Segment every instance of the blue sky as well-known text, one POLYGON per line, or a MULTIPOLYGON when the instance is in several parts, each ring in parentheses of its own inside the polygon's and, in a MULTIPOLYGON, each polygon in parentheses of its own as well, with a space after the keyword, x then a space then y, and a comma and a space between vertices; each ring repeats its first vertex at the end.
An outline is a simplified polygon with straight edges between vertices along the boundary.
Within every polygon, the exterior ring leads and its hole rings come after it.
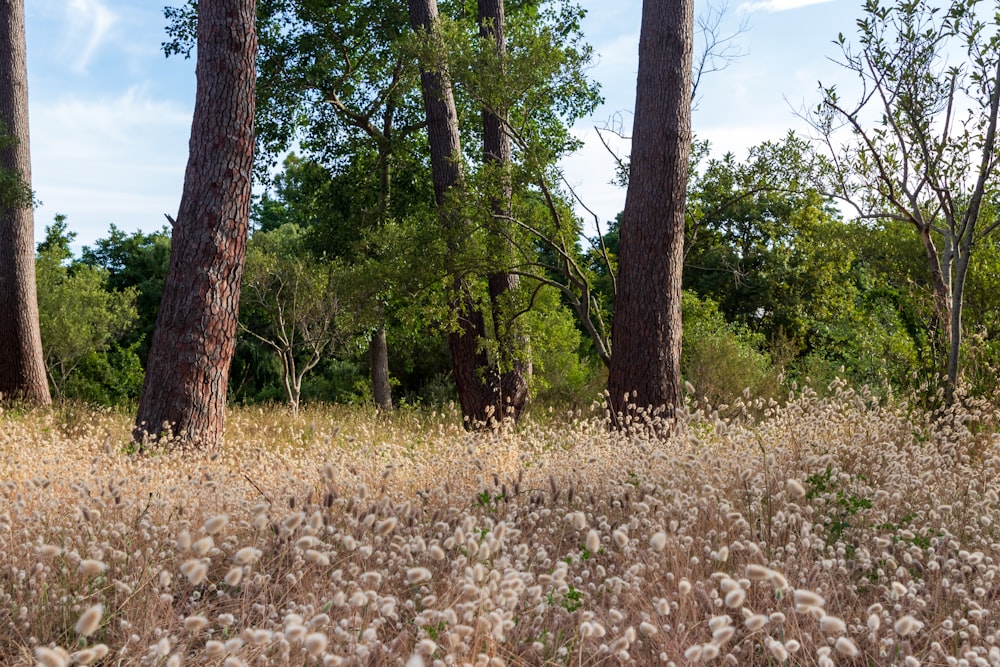
MULTIPOLYGON (((195 86, 193 60, 164 57, 159 47, 164 38, 163 0, 26 0, 33 187, 42 204, 36 211, 36 238, 58 213, 67 214, 70 229, 78 233, 77 244, 88 244, 105 235, 111 223, 127 231, 159 229, 165 222, 164 213, 175 215, 182 187, 195 86)), ((832 42, 839 32, 852 36, 861 0, 732 0, 726 15, 730 31, 745 18, 749 29, 738 37, 738 47, 747 55, 724 70, 704 78, 693 120, 696 134, 711 141, 716 152, 733 151, 739 156, 759 141, 781 138, 789 129, 805 130, 792 109, 818 101, 817 79, 830 84, 847 78, 829 59, 838 53, 832 42)), ((614 163, 597 140, 595 128, 620 119, 629 131, 634 101, 641 0, 581 0, 588 13, 583 28, 598 57, 591 75, 601 82, 606 103, 574 128, 587 145, 564 164, 567 179, 603 221, 613 218, 624 205, 624 191, 609 184, 614 163)), ((707 3, 696 0, 696 11, 704 13, 707 3)))

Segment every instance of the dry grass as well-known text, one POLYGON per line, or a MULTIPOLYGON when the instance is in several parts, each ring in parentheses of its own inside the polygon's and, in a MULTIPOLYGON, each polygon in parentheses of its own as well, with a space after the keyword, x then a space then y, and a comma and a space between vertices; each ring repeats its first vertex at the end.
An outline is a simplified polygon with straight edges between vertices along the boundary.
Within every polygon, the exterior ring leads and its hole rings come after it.
POLYGON ((0 665, 485 665, 708 664, 741 665, 1000 665, 998 491, 1000 443, 991 406, 969 405, 937 423, 912 409, 837 387, 826 400, 806 392, 782 407, 754 406, 757 417, 722 421, 692 409, 672 438, 610 435, 601 420, 575 414, 525 424, 512 432, 470 435, 457 428, 453 414, 374 417, 357 411, 310 407, 296 420, 273 411, 237 410, 230 416, 228 447, 212 455, 182 451, 134 457, 123 452, 130 422, 125 415, 84 411, 0 415, 0 665))

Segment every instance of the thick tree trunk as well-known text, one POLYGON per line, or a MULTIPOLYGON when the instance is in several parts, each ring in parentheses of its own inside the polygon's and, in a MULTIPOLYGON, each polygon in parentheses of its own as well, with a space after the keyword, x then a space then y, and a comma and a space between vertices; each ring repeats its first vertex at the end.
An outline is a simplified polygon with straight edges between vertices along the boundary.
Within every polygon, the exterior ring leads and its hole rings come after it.
POLYGON ((247 241, 254 139, 253 131, 256 42, 254 0, 200 0, 198 10, 197 91, 184 189, 172 239, 171 258, 149 357, 135 428, 136 439, 165 432, 191 445, 212 447, 222 441, 228 373, 235 345, 240 285, 247 241))
MULTIPOLYGON (((459 240, 470 225, 449 202, 449 195, 462 186, 461 150, 457 114, 451 85, 445 64, 439 61, 435 63, 422 63, 421 82, 427 125, 435 199, 441 220, 449 239, 449 251, 456 255, 462 246, 459 240)), ((449 335, 453 374, 464 417, 474 426, 500 418, 492 393, 484 382, 484 373, 489 373, 489 358, 480 348, 479 339, 485 336, 484 318, 469 295, 462 276, 457 276, 453 289, 452 305, 458 317, 459 329, 449 335)), ((436 0, 408 0, 412 27, 416 32, 434 36, 437 30, 438 13, 436 0)))
MULTIPOLYGON (((498 340, 500 376, 492 378, 490 390, 497 414, 519 418, 527 402, 529 391, 528 382, 531 372, 531 362, 527 356, 529 349, 528 340, 516 330, 516 324, 508 326, 503 306, 504 295, 515 291, 519 284, 518 276, 503 271, 489 275, 489 289, 495 333, 498 340), (509 339, 505 340, 501 337, 501 330, 508 331, 509 339)), ((501 182, 499 193, 491 202, 491 210, 497 225, 511 214, 512 189, 509 172, 511 163, 511 142, 507 127, 505 112, 501 109, 484 107, 482 111, 483 139, 483 158, 485 163, 494 167, 501 182)), ((504 0, 478 0, 478 19, 481 37, 492 40, 501 60, 506 55, 504 0)), ((506 254, 510 248, 504 247, 499 252, 506 254)))
POLYGON ((691 134, 691 80, 693 25, 693 0, 670 2, 644 0, 640 36, 638 75, 629 183, 621 227, 618 287, 612 333, 613 350, 609 379, 610 408, 614 419, 634 408, 666 411, 670 418, 681 397, 681 286, 685 203, 691 134))
MULTIPOLYGON (((42 352, 38 313, 34 258, 34 216, 30 201, 0 203, 0 342, 0 399, 15 399, 43 405, 51 403, 42 352)), ((0 121, 14 139, 13 145, 0 149, 0 169, 17 174, 24 183, 31 186, 25 28, 23 0, 5 0, 0 3, 0 121)))
POLYGON ((369 345, 369 354, 371 367, 373 396, 376 407, 383 411, 389 411, 393 409, 390 380, 388 368, 388 352, 386 330, 384 326, 380 326, 374 333, 369 345))

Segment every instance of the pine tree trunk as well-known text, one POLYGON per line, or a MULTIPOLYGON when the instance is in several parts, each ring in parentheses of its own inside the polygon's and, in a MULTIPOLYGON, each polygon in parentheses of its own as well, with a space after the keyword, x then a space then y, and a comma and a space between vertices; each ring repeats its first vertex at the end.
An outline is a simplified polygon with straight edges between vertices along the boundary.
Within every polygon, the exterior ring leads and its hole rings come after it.
POLYGON ((386 330, 384 326, 380 326, 375 332, 369 345, 369 353, 372 376, 373 397, 376 407, 383 411, 389 411, 393 409, 390 380, 388 368, 388 352, 386 330))
POLYGON ((136 439, 165 433, 193 446, 214 447, 223 437, 228 374, 236 339, 239 296, 248 231, 254 139, 253 131, 256 42, 254 0, 199 0, 196 101, 182 198, 172 238, 171 258, 149 356, 136 424, 136 439))
MULTIPOLYGON (((0 342, 0 398, 22 400, 45 406, 51 402, 43 359, 39 323, 34 258, 34 218, 31 201, 23 202, 0 203, 0 342)), ((14 139, 13 145, 0 149, 0 169, 17 174, 27 186, 31 183, 24 0, 3 0, 0 4, 0 121, 14 139)))
MULTIPOLYGON (((459 238, 470 225, 450 204, 449 195, 462 186, 463 176, 460 158, 461 152, 457 115, 452 88, 445 64, 439 61, 435 63, 421 63, 421 85, 427 121, 433 187, 439 215, 449 239, 449 253, 455 256, 460 250, 459 238)), ((484 384, 482 376, 489 366, 489 360, 479 347, 479 339, 485 336, 484 318, 469 295, 463 277, 456 277, 453 288, 452 305, 458 317, 459 329, 449 335, 453 374, 464 417, 475 427, 499 418, 490 392, 484 384)), ((434 36, 437 30, 438 14, 436 0, 408 0, 412 27, 416 32, 434 36)))
POLYGON ((693 25, 693 0, 670 2, 644 0, 640 36, 638 76, 629 183, 621 227, 618 287, 612 333, 613 349, 609 380, 610 406, 614 420, 633 409, 665 410, 668 419, 680 400, 681 308, 681 285, 685 204, 691 133, 691 80, 693 25))

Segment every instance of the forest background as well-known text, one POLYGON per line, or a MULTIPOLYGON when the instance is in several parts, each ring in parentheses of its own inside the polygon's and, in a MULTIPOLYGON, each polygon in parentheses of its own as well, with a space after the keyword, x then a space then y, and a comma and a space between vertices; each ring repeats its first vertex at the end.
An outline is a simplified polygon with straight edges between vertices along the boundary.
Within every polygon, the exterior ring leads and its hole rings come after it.
MULTIPOLYGON (((324 36, 310 32, 310 2, 300 4, 298 43, 262 31, 262 86, 259 102, 259 190, 241 308, 241 336, 231 375, 230 398, 242 402, 319 400, 373 402, 371 345, 384 331, 394 403, 437 406, 454 399, 446 335, 454 324, 444 292, 456 269, 443 258, 449 242, 438 229, 419 123, 405 120, 420 95, 412 79, 397 99, 401 141, 393 146, 392 199, 377 174, 386 143, 350 113, 379 98, 378 76, 395 84, 393 64, 410 46, 395 38, 406 17, 346 15, 325 18, 349 27, 362 18, 387 30, 375 36, 375 67, 346 89, 356 97, 316 102, 326 76, 344 82, 344 71, 315 72, 302 54, 324 36)), ((683 373, 691 389, 716 404, 729 404, 747 388, 754 396, 777 397, 791 379, 824 387, 836 374, 885 394, 934 385, 946 355, 947 337, 938 316, 924 247, 905 221, 860 221, 810 183, 817 145, 790 133, 739 154, 718 154, 707 141, 696 141, 689 187, 685 272, 683 373)), ((512 44, 521 44, 523 88, 510 93, 525 112, 518 163, 516 256, 490 242, 499 230, 486 224, 466 247, 459 271, 484 274, 501 260, 523 274, 521 287, 501 319, 516 322, 518 339, 530 341, 534 405, 587 405, 605 388, 618 223, 587 212, 589 186, 561 177, 560 167, 581 144, 573 128, 600 105, 602 92, 591 77, 596 54, 588 47, 583 13, 569 3, 511 4, 512 44)), ((95 241, 76 245, 72 209, 47 226, 38 246, 39 307, 46 363, 53 395, 107 404, 132 403, 137 396, 169 254, 169 230, 129 232, 115 226, 95 241)), ((990 237, 978 244, 966 287, 964 379, 975 394, 996 391, 998 246, 990 237)), ((453 22, 449 51, 464 130, 474 137, 479 102, 503 89, 482 77, 466 7, 441 5, 453 22)), ((714 48, 715 59, 702 63, 706 81, 725 81, 742 50, 740 13, 703 7, 700 52, 714 48)), ((167 51, 178 61, 192 45, 183 8, 168 15, 167 51)), ((626 165, 624 115, 599 132, 626 165)), ((480 165, 477 197, 466 205, 483 209, 490 201, 489 169, 480 165)), ((262 3, 262 16, 278 16, 284 9, 280 3, 262 3)), ((503 332, 490 322, 492 346, 503 345, 503 332)), ((343 52, 362 48, 347 29, 343 52)), ((600 176, 624 186, 624 170, 600 176)), ((497 348, 484 350, 500 365, 503 356, 497 348)))

